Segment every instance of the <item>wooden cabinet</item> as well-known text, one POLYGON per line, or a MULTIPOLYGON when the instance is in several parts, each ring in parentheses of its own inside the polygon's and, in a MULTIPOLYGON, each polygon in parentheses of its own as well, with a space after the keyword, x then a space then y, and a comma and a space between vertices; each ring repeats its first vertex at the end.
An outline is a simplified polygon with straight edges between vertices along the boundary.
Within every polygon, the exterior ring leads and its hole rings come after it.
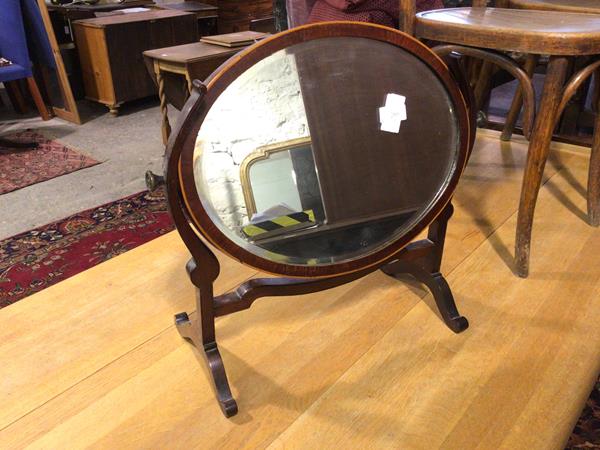
POLYGON ((194 42, 198 40, 197 20, 195 14, 177 11, 163 10, 119 15, 78 21, 74 22, 74 32, 83 75, 86 98, 106 104, 114 115, 118 112, 118 108, 122 103, 156 94, 156 88, 145 67, 142 54, 145 50, 194 42))
POLYGON ((218 29, 220 34, 234 32, 250 30, 252 22, 274 17, 273 16, 273 0, 218 0, 217 4, 219 9, 218 29))

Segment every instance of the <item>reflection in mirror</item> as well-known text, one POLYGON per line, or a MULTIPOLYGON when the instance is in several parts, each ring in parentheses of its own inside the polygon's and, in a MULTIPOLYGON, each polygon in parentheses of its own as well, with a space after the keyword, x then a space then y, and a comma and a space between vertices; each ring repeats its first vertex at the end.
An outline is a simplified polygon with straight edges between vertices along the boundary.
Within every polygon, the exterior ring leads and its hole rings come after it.
POLYGON ((232 83, 220 96, 209 112, 201 128, 196 142, 195 161, 195 179, 204 181, 209 203, 211 207, 225 225, 242 236, 241 229, 251 221, 245 204, 240 174, 240 166, 250 154, 267 145, 308 136, 308 127, 294 58, 284 51, 280 51, 255 65, 232 83))
POLYGON ((275 144, 263 147, 252 153, 242 162, 240 176, 250 225, 243 227, 243 234, 253 241, 257 241, 318 225, 324 222, 324 214, 317 174, 316 174, 310 138, 300 138, 280 144, 275 144))
POLYGON ((434 204, 455 169, 459 145, 457 125, 449 95, 433 71, 410 53, 393 45, 363 38, 335 37, 304 42, 274 53, 252 66, 231 83, 211 106, 198 133, 194 155, 195 183, 204 208, 222 233, 241 247, 264 258, 299 265, 331 264, 351 260, 381 249, 407 232, 434 204))

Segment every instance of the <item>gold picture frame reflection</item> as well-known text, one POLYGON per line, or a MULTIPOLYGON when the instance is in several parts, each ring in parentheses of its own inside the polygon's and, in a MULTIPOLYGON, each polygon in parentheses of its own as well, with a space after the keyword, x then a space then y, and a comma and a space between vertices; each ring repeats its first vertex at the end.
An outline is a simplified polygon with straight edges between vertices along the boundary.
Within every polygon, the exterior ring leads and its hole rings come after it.
POLYGON ((312 146, 312 141, 310 137, 303 137, 267 145, 259 147, 243 159, 240 168, 240 180, 243 194, 248 216, 249 219, 258 212, 251 179, 250 172, 253 165, 261 161, 267 160, 273 155, 281 152, 302 149, 312 146))

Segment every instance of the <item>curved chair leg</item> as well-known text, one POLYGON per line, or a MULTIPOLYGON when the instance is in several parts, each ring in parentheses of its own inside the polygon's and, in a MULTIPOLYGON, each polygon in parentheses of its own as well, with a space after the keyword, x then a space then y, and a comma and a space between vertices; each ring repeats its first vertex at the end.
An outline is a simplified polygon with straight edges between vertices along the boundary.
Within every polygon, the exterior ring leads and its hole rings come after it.
POLYGON ((562 113, 570 100, 577 91, 583 82, 593 74, 596 76, 596 85, 593 104, 595 107, 596 116, 594 126, 594 132, 592 141, 587 194, 588 218, 590 225, 595 226, 600 226, 600 107, 600 103, 597 92, 600 92, 597 87, 600 82, 600 60, 596 60, 576 73, 569 81, 564 90, 563 96, 558 108, 557 117, 562 113))
POLYGON ((524 109, 523 128, 525 137, 529 139, 535 115, 535 97, 531 77, 513 60, 499 53, 491 51, 470 47, 452 44, 446 44, 437 46, 432 49, 438 56, 443 57, 453 52, 473 57, 498 66, 508 72, 518 80, 523 94, 524 109))
MULTIPOLYGON (((523 94, 522 87, 518 86, 509 111, 507 115, 501 136, 501 141, 510 141, 512 137, 513 131, 523 104, 523 94)), ((539 55, 528 55, 524 67, 525 72, 531 80, 539 59, 539 55)))
POLYGON ((568 58, 561 56, 552 56, 549 62, 540 107, 530 141, 522 187, 519 208, 515 248, 516 264, 517 275, 521 277, 527 277, 529 270, 529 262, 532 227, 535 207, 548 154, 559 104, 562 96, 562 92, 568 66, 568 58))
MULTIPOLYGON (((588 180, 587 198, 588 218, 590 225, 596 227, 600 226, 600 111, 596 112, 594 131, 592 144, 588 180)), ((600 73, 597 72, 599 76, 597 76, 596 80, 597 84, 600 80, 600 73)))

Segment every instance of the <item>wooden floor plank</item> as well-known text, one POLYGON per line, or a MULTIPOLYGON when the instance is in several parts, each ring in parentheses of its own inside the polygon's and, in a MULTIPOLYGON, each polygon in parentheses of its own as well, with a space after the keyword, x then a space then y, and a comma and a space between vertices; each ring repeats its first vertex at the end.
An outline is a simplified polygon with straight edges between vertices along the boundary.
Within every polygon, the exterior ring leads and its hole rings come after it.
MULTIPOLYGON (((87 271, 75 279, 69 279, 0 311, 0 334, 0 361, 5 361, 4 371, 15 376, 0 379, 0 429, 62 392, 171 325, 173 313, 194 310, 192 288, 182 268, 188 256, 177 234, 172 233, 87 271), (113 298, 115 291, 122 301, 113 298)), ((461 184, 456 213, 449 228, 448 246, 444 261, 444 271, 453 268, 484 240, 488 234, 514 212, 520 183, 520 173, 524 160, 523 145, 518 143, 499 152, 497 135, 485 136, 478 143, 468 170, 461 184)), ((224 264, 217 289, 222 291, 254 273, 228 258, 221 258, 224 264)))
MULTIPOLYGON (((259 300, 250 310, 219 319, 217 331, 229 377, 241 411, 232 421, 221 417, 201 358, 171 327, 172 313, 193 309, 193 293, 182 266, 187 257, 177 235, 173 233, 16 304, 0 312, 0 361, 11 361, 0 384, 0 448, 61 448, 116 448, 263 447, 274 441, 274 446, 403 446, 407 448, 459 448, 473 444, 468 430, 480 429, 483 443, 515 444, 505 432, 547 405, 551 395, 559 402, 569 398, 570 406, 551 411, 535 427, 547 430, 531 448, 563 437, 571 423, 563 417, 575 417, 584 397, 583 367, 577 367, 579 377, 570 378, 567 364, 591 357, 600 337, 583 325, 598 309, 590 292, 598 289, 588 247, 596 248, 598 239, 579 218, 582 206, 581 186, 586 160, 579 151, 560 151, 548 167, 547 177, 561 170, 562 178, 552 177, 540 198, 541 226, 536 221, 531 280, 520 280, 512 275, 510 262, 516 208, 526 147, 518 141, 500 149, 496 136, 483 136, 459 188, 444 261, 461 310, 474 324, 465 334, 456 336, 446 329, 431 309, 431 298, 422 303, 423 289, 405 286, 379 273, 337 289, 302 297, 259 300), (504 418, 499 430, 489 430, 497 401, 504 418), (550 344, 533 355, 520 349, 540 340, 550 344), (556 316, 564 310, 572 314, 563 326, 557 326, 556 316), (565 262, 549 272, 547 260, 557 259, 557 253, 565 262), (553 297, 568 297, 573 292, 578 300, 566 306, 553 297), (589 344, 576 346, 585 330, 591 337, 589 344), (522 386, 513 387, 515 377, 524 377, 522 386), (583 270, 582 284, 571 278, 583 270), (558 253, 557 244, 569 249, 569 254, 558 253), (549 420, 561 421, 559 426, 549 427, 549 420), (562 383, 570 397, 556 387, 562 383), (525 370, 530 362, 534 377, 525 370), (491 416, 478 422, 480 414, 491 416)), ((224 291, 253 273, 224 257, 224 269, 219 291, 224 291)))
MULTIPOLYGON (((57 395, 173 324, 173 313, 194 308, 194 294, 184 269, 188 256, 177 234, 172 233, 117 257, 6 308, 0 310, 0 357, 3 375, 0 379, 0 429, 57 395), (154 291, 155 282, 169 287, 158 296, 154 291)), ((219 292, 229 289, 257 272, 223 258, 223 275, 215 288, 219 292)))
POLYGON ((498 241, 511 248, 514 239, 515 215, 499 229, 494 241, 488 240, 453 271, 449 280, 464 312, 471 320, 472 327, 462 335, 450 338, 444 335, 432 320, 424 303, 419 304, 325 394, 279 437, 272 447, 315 448, 315 446, 346 448, 371 447, 468 449, 477 448, 540 449, 563 448, 600 368, 600 329, 596 326, 600 319, 600 231, 590 227, 564 205, 564 200, 581 211, 586 202, 576 188, 586 180, 586 158, 580 158, 569 171, 570 177, 558 175, 551 180, 552 189, 542 189, 535 223, 534 268, 528 280, 516 279, 497 251, 498 241))

